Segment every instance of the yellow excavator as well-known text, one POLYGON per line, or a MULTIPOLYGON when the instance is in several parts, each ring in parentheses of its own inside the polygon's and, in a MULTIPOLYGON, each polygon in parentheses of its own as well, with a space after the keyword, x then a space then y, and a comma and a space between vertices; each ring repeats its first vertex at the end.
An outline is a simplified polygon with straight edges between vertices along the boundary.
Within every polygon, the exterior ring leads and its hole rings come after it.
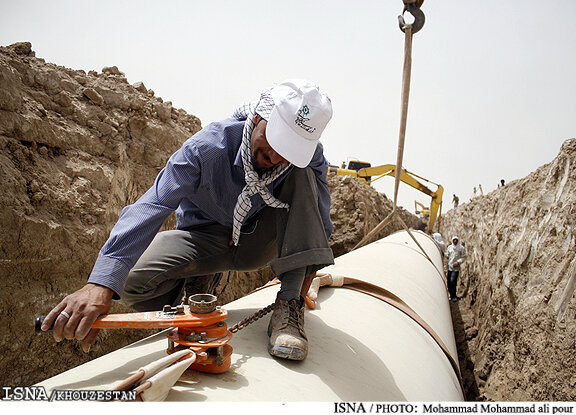
POLYGON ((427 218, 430 216, 430 208, 425 206, 421 203, 417 201, 415 201, 415 213, 418 215, 420 215, 427 218))
MULTIPOLYGON (((441 215, 442 198, 444 189, 441 185, 432 182, 403 168, 400 175, 401 181, 422 192, 431 197, 430 207, 428 208, 417 202, 422 208, 418 213, 428 216, 428 232, 432 233, 433 228, 437 218, 439 219, 441 215), (435 191, 431 190, 420 181, 428 182, 438 187, 435 191)), ((385 176, 389 176, 396 177, 396 166, 391 164, 376 166, 372 167, 370 163, 357 160, 350 160, 347 168, 334 166, 330 165, 330 171, 343 176, 347 175, 352 176, 364 181, 369 184, 378 179, 385 176)))

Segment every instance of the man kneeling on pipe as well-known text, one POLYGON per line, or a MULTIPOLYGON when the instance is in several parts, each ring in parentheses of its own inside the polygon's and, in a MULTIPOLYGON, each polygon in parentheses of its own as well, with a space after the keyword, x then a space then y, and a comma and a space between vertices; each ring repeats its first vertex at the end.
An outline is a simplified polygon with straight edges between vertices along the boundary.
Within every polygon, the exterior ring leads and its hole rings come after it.
MULTIPOLYGON (((332 114, 331 100, 311 81, 294 79, 285 81, 262 93, 259 100, 239 107, 231 118, 210 124, 188 140, 169 160, 151 188, 135 203, 125 208, 100 253, 86 285, 60 302, 46 317, 41 330, 52 328, 57 343, 64 338, 81 340, 84 351, 88 352, 98 332, 90 328, 98 316, 109 311, 113 299, 119 299, 138 311, 160 310, 166 304, 177 305, 185 285, 192 286, 195 278, 231 270, 255 270, 268 264, 282 282, 268 331, 270 337, 268 349, 273 356, 301 361, 307 356, 308 344, 303 327, 303 300, 300 294, 305 277, 334 261, 327 241, 333 228, 330 218, 330 198, 327 180, 328 165, 319 139, 332 114), (178 229, 156 233, 171 211, 176 211, 178 229)), ((202 284, 196 284, 196 289, 203 292, 202 284)))

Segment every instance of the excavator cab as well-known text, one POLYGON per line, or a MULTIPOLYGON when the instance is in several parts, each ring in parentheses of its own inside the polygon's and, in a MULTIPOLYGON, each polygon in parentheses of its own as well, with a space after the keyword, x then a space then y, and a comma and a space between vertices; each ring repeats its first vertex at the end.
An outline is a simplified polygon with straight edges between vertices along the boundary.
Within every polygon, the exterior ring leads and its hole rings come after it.
MULTIPOLYGON (((351 170, 358 171, 363 168, 367 168, 371 167, 371 163, 355 160, 350 160, 348 164, 348 170, 351 170)), ((371 183, 371 176, 367 176, 362 178, 369 184, 371 183)))
POLYGON ((367 162, 360 161, 356 160, 351 160, 350 162, 349 160, 348 167, 346 167, 350 170, 355 170, 357 171, 361 169, 362 168, 371 167, 371 163, 367 162))
POLYGON ((364 168, 370 168, 372 163, 356 160, 350 160, 348 163, 347 168, 340 168, 330 164, 329 171, 343 176, 350 175, 354 176, 365 182, 370 185, 371 181, 371 176, 359 176, 358 171, 364 168))

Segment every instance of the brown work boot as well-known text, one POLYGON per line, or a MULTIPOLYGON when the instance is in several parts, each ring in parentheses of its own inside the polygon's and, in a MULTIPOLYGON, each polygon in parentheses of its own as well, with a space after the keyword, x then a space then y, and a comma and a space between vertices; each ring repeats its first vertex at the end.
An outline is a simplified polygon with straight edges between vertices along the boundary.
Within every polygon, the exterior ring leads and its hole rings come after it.
POLYGON ((296 299, 288 301, 280 296, 277 296, 272 316, 268 328, 268 336, 270 337, 268 347, 268 352, 273 356, 293 360, 303 360, 307 357, 308 343, 306 335, 304 331, 304 312, 303 301, 296 299))

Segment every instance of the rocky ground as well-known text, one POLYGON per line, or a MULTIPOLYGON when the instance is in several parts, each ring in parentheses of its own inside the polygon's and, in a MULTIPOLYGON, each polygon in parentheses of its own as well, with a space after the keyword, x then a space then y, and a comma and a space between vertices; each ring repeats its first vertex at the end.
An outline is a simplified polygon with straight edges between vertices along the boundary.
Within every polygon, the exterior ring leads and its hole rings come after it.
MULTIPOLYGON (((150 185, 171 154, 190 136, 202 127, 198 119, 157 96, 140 81, 132 85, 116 66, 86 73, 54 65, 36 57, 28 42, 0 48, 0 172, 4 181, 0 199, 0 353, 0 386, 27 386, 132 342, 150 333, 114 330, 102 332, 89 355, 84 355, 75 342, 64 341, 56 346, 50 336, 33 334, 34 315, 46 312, 61 299, 84 284, 100 248, 123 207, 137 199, 150 185)), ((576 140, 568 140, 555 160, 526 177, 450 211, 441 219, 440 230, 447 242, 453 233, 461 235, 470 255, 462 271, 459 291, 462 301, 451 304, 461 366, 468 400, 572 400, 576 398, 575 342, 576 306, 573 298, 576 270, 574 234, 576 140)), ((332 194, 331 216, 336 228, 330 242, 336 257, 350 250, 378 223, 391 212, 392 202, 369 186, 355 179, 330 175, 329 182, 332 194)), ((231 301, 268 282, 274 275, 265 268, 255 273, 227 273, 216 291, 222 304, 231 301)), ((424 222, 401 208, 400 215, 409 227, 424 229, 424 222)), ((391 223, 376 237, 383 237, 401 228, 399 223, 391 223)), ((174 227, 174 218, 168 219, 165 228, 174 227)), ((116 304, 112 312, 129 311, 116 304)))

